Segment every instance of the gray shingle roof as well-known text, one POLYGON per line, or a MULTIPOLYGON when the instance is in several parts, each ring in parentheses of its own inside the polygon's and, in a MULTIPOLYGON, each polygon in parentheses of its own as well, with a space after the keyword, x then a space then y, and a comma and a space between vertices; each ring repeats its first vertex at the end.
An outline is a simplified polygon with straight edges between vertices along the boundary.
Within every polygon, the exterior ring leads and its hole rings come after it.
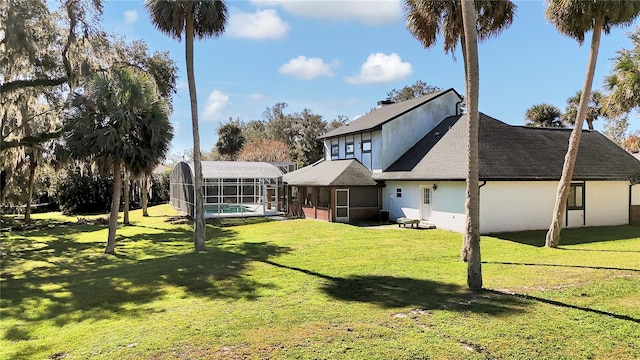
MULTIPOLYGON (((481 180, 556 180, 560 178, 571 130, 563 129, 535 128, 509 125, 481 113, 479 140, 479 168, 481 180)), ((466 116, 459 115, 446 118, 442 122, 392 165, 382 173, 373 175, 376 180, 423 180, 466 179, 466 116)), ((640 174, 640 162, 598 132, 584 130, 582 136, 573 176, 573 180, 627 180, 640 174)))
POLYGON ((355 159, 347 159, 345 160, 321 161, 314 164, 283 175, 283 181, 291 185, 308 186, 373 186, 378 184, 371 178, 371 172, 363 165, 355 159))
POLYGON ((446 93, 452 91, 462 99, 462 98, 452 87, 451 89, 438 91, 413 99, 393 104, 387 105, 372 111, 354 120, 348 124, 328 132, 317 138, 322 139, 374 130, 379 130, 383 124, 396 118, 432 100, 437 98, 446 93))

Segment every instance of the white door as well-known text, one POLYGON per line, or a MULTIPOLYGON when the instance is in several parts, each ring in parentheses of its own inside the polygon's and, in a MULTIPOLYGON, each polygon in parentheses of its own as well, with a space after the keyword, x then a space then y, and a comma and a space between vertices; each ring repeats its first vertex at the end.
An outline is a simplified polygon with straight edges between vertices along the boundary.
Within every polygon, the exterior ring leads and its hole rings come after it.
POLYGON ((431 220, 431 207, 432 197, 431 188, 427 187, 423 187, 422 202, 422 219, 425 220, 431 220))
POLYGON ((349 222, 349 189, 336 189, 336 221, 341 222, 349 222))

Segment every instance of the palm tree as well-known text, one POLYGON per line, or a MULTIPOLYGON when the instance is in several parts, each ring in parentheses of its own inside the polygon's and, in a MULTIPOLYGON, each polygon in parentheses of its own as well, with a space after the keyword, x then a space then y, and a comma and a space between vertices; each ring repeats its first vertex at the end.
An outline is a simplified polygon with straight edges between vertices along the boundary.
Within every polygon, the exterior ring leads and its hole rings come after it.
POLYGON ((200 251, 205 249, 206 229, 204 219, 204 211, 203 182, 198 117, 197 98, 193 65, 193 45, 194 37, 201 39, 208 37, 215 37, 221 35, 224 31, 227 19, 227 8, 223 0, 174 1, 168 0, 146 0, 145 6, 149 13, 152 21, 158 30, 176 39, 181 40, 182 34, 185 33, 185 44, 186 64, 191 106, 193 139, 194 143, 193 154, 195 177, 195 232, 194 236, 195 250, 200 251))
POLYGON ((564 125, 561 120, 562 114, 558 107, 547 103, 543 103, 534 105, 528 109, 525 114, 525 125, 529 127, 545 127, 564 128, 564 125))
POLYGON ((549 230, 546 235, 546 246, 556 248, 559 244, 561 224, 565 209, 581 136, 583 123, 587 115, 587 108, 592 86, 602 31, 607 34, 613 26, 631 24, 640 12, 640 1, 632 0, 609 1, 597 0, 549 0, 545 13, 548 20, 555 25, 558 31, 577 40, 579 44, 583 43, 586 31, 593 30, 591 45, 585 80, 576 116, 575 125, 570 137, 568 149, 565 158, 560 181, 558 186, 552 221, 549 230))
POLYGON ((169 108, 167 103, 158 93, 155 82, 145 73, 128 69, 115 69, 109 74, 100 73, 90 79, 82 94, 74 94, 66 128, 65 142, 71 157, 81 160, 92 160, 105 171, 112 170, 114 177, 114 184, 107 244, 105 250, 105 254, 115 254, 115 239, 122 184, 122 170, 126 169, 136 174, 156 164, 166 155, 172 136, 172 129, 169 119, 169 108))
POLYGON ((230 118, 228 122, 220 126, 217 131, 218 136, 218 140, 215 146, 220 154, 227 157, 231 160, 236 160, 239 153, 245 143, 245 139, 242 131, 241 124, 239 120, 234 121, 230 118))
POLYGON ((612 73, 605 78, 605 87, 610 93, 604 105, 608 114, 616 117, 620 117, 628 113, 634 109, 640 108, 640 77, 640 27, 635 32, 630 35, 634 48, 630 50, 625 49, 621 49, 615 59, 615 64, 612 73))
MULTIPOLYGON (((445 53, 454 53, 459 42, 465 44, 462 13, 461 0, 404 0, 406 23, 408 29, 419 42, 426 48, 435 45, 439 33, 443 39, 445 53)), ((517 7, 513 2, 497 0, 475 0, 475 5, 477 17, 477 39, 481 41, 497 36, 512 23, 514 14, 517 7)), ((463 46, 462 51, 463 57, 465 57, 465 49, 463 46)))
POLYGON ((474 5, 474 0, 462 0, 462 7, 464 32, 465 66, 466 72, 467 124, 468 129, 467 154, 468 159, 465 210, 467 214, 465 223, 468 265, 467 270, 467 283, 469 288, 473 290, 482 290, 482 280, 480 246, 479 217, 479 164, 478 153, 479 119, 479 63, 478 58, 476 16, 474 5))
MULTIPOLYGON (((591 92, 590 100, 587 106, 587 114, 585 120, 587 123, 589 130, 594 131, 593 122, 603 115, 603 109, 602 105, 604 100, 603 94, 599 91, 596 90, 591 92)), ((578 91, 575 95, 567 99, 567 105, 565 112, 562 116, 562 120, 567 124, 574 125, 577 117, 578 108, 582 92, 578 91)))
POLYGON ((474 291, 482 288, 479 223, 478 150, 479 112, 478 108, 479 86, 479 78, 477 44, 478 40, 484 40, 497 35, 512 23, 516 7, 511 1, 471 0, 404 0, 407 28, 426 48, 433 46, 439 33, 443 36, 445 53, 454 52, 459 40, 463 44, 462 52, 465 63, 467 105, 468 117, 468 154, 467 185, 465 206, 466 216, 466 227, 461 254, 462 260, 468 263, 467 279, 468 287, 474 291))

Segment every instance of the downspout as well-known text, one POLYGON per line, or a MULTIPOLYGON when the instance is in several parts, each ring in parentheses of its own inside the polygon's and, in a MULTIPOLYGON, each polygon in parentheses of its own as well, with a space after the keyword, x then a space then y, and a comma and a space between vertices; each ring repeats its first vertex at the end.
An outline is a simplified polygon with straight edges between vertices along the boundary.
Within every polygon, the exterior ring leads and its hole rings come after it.
POLYGON ((629 197, 628 216, 628 225, 631 225, 632 223, 632 188, 634 184, 633 185, 630 181, 629 188, 629 197))
POLYGON ((587 180, 583 181, 582 204, 583 208, 583 226, 586 226, 586 195, 587 189, 586 185, 586 181, 587 180))
MULTIPOLYGON (((482 185, 481 183, 478 187, 478 209, 480 209, 481 201, 480 192, 480 188, 481 188, 486 185, 487 181, 485 180, 483 180, 482 185)), ((482 224, 478 224, 479 227, 482 224)))

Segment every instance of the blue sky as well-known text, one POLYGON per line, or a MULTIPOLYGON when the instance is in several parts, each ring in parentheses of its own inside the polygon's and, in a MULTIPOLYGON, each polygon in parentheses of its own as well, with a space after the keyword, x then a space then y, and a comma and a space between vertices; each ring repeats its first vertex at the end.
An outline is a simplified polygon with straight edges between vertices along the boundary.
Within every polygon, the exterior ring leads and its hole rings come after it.
MULTIPOLYGON (((444 54, 442 42, 427 50, 405 29, 402 2, 397 0, 326 1, 322 0, 249 0, 243 1, 228 1, 229 15, 226 32, 220 37, 195 42, 195 67, 202 149, 208 151, 215 145, 217 127, 231 117, 247 121, 262 118, 263 111, 277 102, 288 103, 287 112, 296 112, 308 108, 328 121, 341 114, 353 119, 371 110, 390 90, 413 84, 418 80, 443 88, 453 88, 464 95, 464 73, 461 53, 444 54)), ((504 33, 479 45, 480 67, 480 111, 510 124, 521 125, 526 109, 536 103, 547 102, 564 109, 567 98, 580 90, 584 81, 591 34, 581 47, 576 41, 561 35, 544 18, 545 3, 541 1, 516 1, 518 8, 514 22, 504 33)), ((179 67, 179 90, 175 97, 172 118, 175 131, 171 152, 192 148, 191 120, 183 44, 155 30, 141 1, 123 1, 107 0, 104 7, 103 28, 131 39, 144 39, 152 51, 168 51, 179 67)), ((613 30, 602 38, 593 88, 601 88, 603 79, 610 71, 617 50, 631 46, 626 34, 637 26, 638 22, 632 26, 613 30)), ((630 121, 632 129, 640 128, 637 116, 631 116, 630 121)), ((602 130, 602 120, 595 123, 596 130, 602 130)))

